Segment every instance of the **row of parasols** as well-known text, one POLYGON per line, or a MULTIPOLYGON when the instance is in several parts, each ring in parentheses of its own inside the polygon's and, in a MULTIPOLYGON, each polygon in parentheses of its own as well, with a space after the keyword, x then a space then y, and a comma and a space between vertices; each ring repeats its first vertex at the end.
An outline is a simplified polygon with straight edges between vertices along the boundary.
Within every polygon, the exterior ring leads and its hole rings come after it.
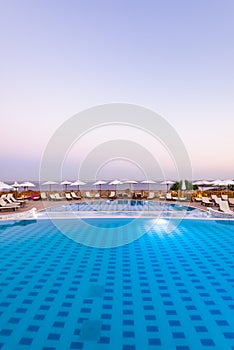
MULTIPOLYGON (((153 180, 146 180, 139 182, 135 180, 131 180, 121 181, 117 179, 113 180, 114 181, 109 182, 101 180, 96 181, 91 185, 99 186, 99 190, 101 191, 101 186, 106 184, 115 186, 115 190, 118 185, 127 184, 131 185, 140 183, 143 184, 147 184, 149 188, 150 183, 151 184, 156 184, 157 182, 153 180)), ((34 186, 36 185, 31 182, 26 181, 28 182, 19 183, 15 181, 14 183, 10 185, 0 181, 0 190, 9 190, 11 189, 18 190, 19 187, 22 187, 25 191, 26 189, 36 187, 34 186)), ((79 190, 81 186, 86 185, 86 182, 84 182, 80 180, 73 182, 65 180, 59 184, 65 186, 65 190, 67 191, 68 186, 77 186, 78 191, 79 190)), ((49 187, 50 192, 53 185, 58 185, 59 183, 55 181, 47 181, 43 183, 42 182, 42 186, 49 186, 49 187)), ((167 190, 168 190, 168 186, 174 183, 175 183, 175 181, 167 180, 159 183, 167 186, 167 190)))
POLYGON ((205 179, 193 182, 193 185, 196 185, 203 188, 206 187, 223 187, 227 188, 234 185, 234 181, 232 179, 220 180, 222 179, 217 179, 213 181, 203 180, 205 179))
MULTIPOLYGON (((149 179, 139 182, 135 180, 131 180, 121 181, 117 179, 110 182, 99 180, 93 183, 93 185, 98 186, 101 192, 101 186, 106 184, 111 185, 115 185, 115 191, 118 185, 127 184, 131 185, 140 183, 148 185, 148 190, 150 184, 156 184, 157 182, 149 179)), ((230 179, 224 180, 217 179, 213 181, 201 180, 191 183, 200 187, 226 187, 234 185, 234 181, 230 179)), ((33 183, 28 181, 21 183, 16 182, 16 181, 12 184, 7 184, 1 181, 0 182, 0 190, 9 190, 11 189, 18 190, 19 187, 21 187, 25 190, 35 187, 33 183)), ((77 186, 78 191, 81 185, 82 186, 87 184, 79 179, 74 182, 64 180, 59 184, 65 186, 65 190, 67 191, 68 186, 77 186)), ((49 186, 49 190, 51 191, 52 186, 60 183, 53 181, 47 181, 43 183, 42 182, 42 186, 49 186)), ((160 182, 161 185, 167 185, 167 192, 169 186, 175 183, 175 181, 167 180, 160 182)), ((185 182, 183 179, 182 184, 182 190, 186 190, 185 182)))

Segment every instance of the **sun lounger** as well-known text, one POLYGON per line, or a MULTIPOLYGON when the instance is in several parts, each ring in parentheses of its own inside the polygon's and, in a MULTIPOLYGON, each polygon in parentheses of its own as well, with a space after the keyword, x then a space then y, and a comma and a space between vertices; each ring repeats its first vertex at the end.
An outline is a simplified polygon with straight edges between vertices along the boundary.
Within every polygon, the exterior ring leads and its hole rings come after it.
POLYGON ((94 196, 95 199, 99 199, 100 197, 100 193, 96 193, 94 196))
POLYGON ((166 193, 166 200, 178 200, 178 197, 174 196, 173 197, 171 193, 166 193))
POLYGON ((72 200, 73 199, 70 193, 65 193, 65 196, 67 200, 72 200))
POLYGON ((201 202, 202 200, 202 198, 200 197, 195 197, 192 199, 196 202, 201 202))
POLYGON ((222 202, 223 199, 214 194, 211 194, 211 198, 215 204, 216 205, 218 206, 220 202, 222 202))
POLYGON ((229 207, 230 206, 234 206, 234 198, 228 198, 229 207))
POLYGON ((211 199, 215 202, 216 199, 218 198, 217 195, 213 194, 211 194, 211 199))
POLYGON ((90 199, 95 197, 92 195, 91 194, 88 190, 85 194, 86 199, 87 198, 91 198, 90 199))
POLYGON ((147 195, 147 200, 151 200, 155 198, 155 196, 154 192, 149 192, 148 197, 147 195))
POLYGON ((214 204, 212 200, 211 202, 211 199, 207 197, 202 197, 202 199, 201 204, 206 206, 213 205, 214 204))
POLYGON ((187 197, 179 197, 178 200, 183 202, 187 200, 187 197))
POLYGON ((21 205, 21 206, 25 205, 26 201, 27 200, 21 200, 15 199, 15 198, 12 193, 9 193, 6 198, 9 203, 12 204, 12 203, 17 204, 17 203, 21 205))
POLYGON ((47 200, 48 198, 45 192, 41 192, 41 199, 43 200, 47 200))
POLYGON ((226 214, 233 215, 234 217, 234 214, 233 210, 231 210, 229 206, 228 201, 222 201, 219 205, 219 210, 225 213, 226 214))
POLYGON ((109 198, 116 198, 116 193, 113 191, 111 191, 108 197, 109 198))
POLYGON ((81 197, 76 195, 76 193, 72 191, 71 194, 72 198, 75 199, 81 199, 81 197))
POLYGON ((15 210, 19 208, 20 206, 20 204, 19 203, 15 204, 15 203, 10 204, 6 202, 5 202, 3 198, 0 198, 0 210, 5 210, 10 209, 15 210))
POLYGON ((8 204, 13 204, 14 202, 14 201, 10 199, 9 194, 5 195, 1 195, 3 196, 1 198, 8 204))
POLYGON ((55 193, 54 196, 55 196, 55 200, 63 200, 67 198, 59 195, 61 194, 58 193, 55 193))
POLYGON ((166 199, 165 195, 161 194, 160 196, 159 194, 159 200, 165 200, 166 199))
POLYGON ((222 200, 227 201, 228 201, 228 195, 226 194, 221 194, 221 196, 222 200))
POLYGON ((172 200, 172 196, 171 193, 166 193, 166 200, 172 200))

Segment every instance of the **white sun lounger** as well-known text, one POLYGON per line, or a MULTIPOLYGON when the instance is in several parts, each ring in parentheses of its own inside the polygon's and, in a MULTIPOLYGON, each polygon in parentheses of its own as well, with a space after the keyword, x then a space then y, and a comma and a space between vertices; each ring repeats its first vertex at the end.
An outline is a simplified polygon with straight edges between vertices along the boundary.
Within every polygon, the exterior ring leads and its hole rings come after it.
POLYGON ((12 203, 17 204, 17 203, 21 205, 22 207, 26 202, 26 200, 21 200, 15 199, 15 198, 12 193, 9 193, 6 198, 9 203, 12 204, 12 203))
POLYGON ((72 200, 73 199, 70 193, 65 193, 65 196, 67 200, 72 200))
POLYGON ((207 197, 202 197, 202 202, 200 203, 206 206, 213 205, 214 204, 213 201, 209 200, 211 199, 207 197))
POLYGON ((20 206, 20 204, 19 203, 15 204, 14 203, 10 204, 6 202, 5 202, 3 198, 0 198, 0 210, 7 209, 5 210, 10 209, 15 210, 19 208, 20 206))
POLYGON ((219 205, 219 207, 220 211, 224 212, 226 214, 233 215, 234 217, 234 213, 233 210, 231 210, 229 206, 228 201, 222 201, 219 205))
POLYGON ((67 198, 59 195, 61 194, 58 193, 55 193, 54 196, 55 196, 55 200, 63 200, 67 198))
POLYGON ((94 198, 94 196, 89 193, 91 192, 87 191, 85 194, 85 197, 88 198, 94 198))
POLYGON ((148 200, 154 199, 155 197, 155 196, 154 192, 149 192, 148 196, 147 197, 148 200))
POLYGON ((41 192, 40 196, 41 194, 41 199, 43 200, 47 200, 48 198, 45 192, 41 192))
POLYGON ((81 199, 81 197, 76 195, 76 194, 73 190, 71 193, 72 198, 75 199, 81 199))
POLYGON ((174 196, 173 197, 171 193, 166 193, 166 200, 176 200, 174 201, 178 200, 178 197, 174 196))
POLYGON ((226 194, 221 194, 221 196, 222 200, 227 201, 228 201, 228 195, 226 194))
POLYGON ((116 198, 116 196, 115 191, 111 191, 108 197, 109 198, 116 198))

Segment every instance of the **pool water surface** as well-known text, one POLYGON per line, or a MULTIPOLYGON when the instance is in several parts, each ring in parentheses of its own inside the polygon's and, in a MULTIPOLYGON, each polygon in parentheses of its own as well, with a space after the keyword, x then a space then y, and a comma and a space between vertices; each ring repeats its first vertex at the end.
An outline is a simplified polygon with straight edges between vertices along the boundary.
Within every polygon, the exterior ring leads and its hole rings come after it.
POLYGON ((191 218, 207 218, 208 214, 206 210, 202 210, 189 206, 178 203, 168 203, 164 201, 159 202, 138 200, 102 200, 104 201, 95 200, 93 201, 89 201, 59 205, 48 208, 46 208, 39 213, 40 218, 47 217, 53 218, 54 217, 59 218, 93 216, 91 217, 100 216, 122 216, 161 217, 183 217, 185 216, 191 218))
MULTIPOLYGON (((146 228, 144 234, 128 244, 110 248, 96 248, 78 243, 59 231, 50 220, 9 221, 1 223, 0 230, 0 316, 0 349, 13 350, 27 349, 42 350, 59 350, 72 349, 95 350, 146 350, 163 349, 167 350, 234 349, 234 221, 183 220, 170 232, 166 231, 167 220, 157 220, 153 226, 149 219, 138 219, 137 224, 146 228)), ((77 235, 86 234, 97 227, 108 230, 113 224, 112 219, 89 219, 86 226, 79 224, 79 220, 60 220, 60 224, 77 235)), ((133 230, 134 226, 127 224, 126 219, 118 219, 117 236, 118 229, 133 230)))

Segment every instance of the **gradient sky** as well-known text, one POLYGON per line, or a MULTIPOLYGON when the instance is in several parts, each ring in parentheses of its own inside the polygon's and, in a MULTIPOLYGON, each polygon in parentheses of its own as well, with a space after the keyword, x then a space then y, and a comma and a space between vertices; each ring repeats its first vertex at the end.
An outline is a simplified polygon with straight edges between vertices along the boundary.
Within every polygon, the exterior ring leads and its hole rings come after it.
MULTIPOLYGON (((165 118, 175 129, 182 139, 191 159, 194 179, 234 178, 233 134, 234 126, 234 0, 152 0, 84 1, 74 0, 6 1, 0 0, 0 66, 1 164, 0 180, 37 180, 41 158, 46 145, 57 128, 73 115, 87 108, 97 105, 114 102, 124 102, 144 106, 153 110, 165 118)), ((72 156, 66 172, 66 177, 73 178, 76 174, 77 163, 72 164, 72 156)), ((114 170, 101 173, 102 177, 119 177, 114 170)), ((161 160, 161 168, 168 165, 161 160)), ((173 177, 175 173, 168 171, 168 175, 173 177)))

